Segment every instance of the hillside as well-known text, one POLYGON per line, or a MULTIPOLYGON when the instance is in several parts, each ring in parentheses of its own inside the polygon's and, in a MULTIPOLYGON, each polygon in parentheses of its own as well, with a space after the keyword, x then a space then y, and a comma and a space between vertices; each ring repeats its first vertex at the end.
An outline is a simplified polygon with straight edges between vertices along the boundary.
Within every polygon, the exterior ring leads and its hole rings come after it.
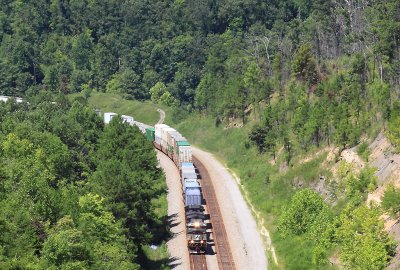
MULTIPOLYGON (((59 106, 69 106, 62 97, 68 94, 76 103, 132 115, 141 121, 154 124, 159 116, 155 109, 161 106, 167 113, 166 122, 176 127, 195 144, 216 154, 237 176, 250 203, 259 217, 260 226, 270 231, 279 264, 270 264, 272 268, 285 269, 334 268, 361 269, 385 269, 395 255, 395 244, 385 231, 382 213, 397 219, 400 209, 400 196, 396 183, 388 184, 396 171, 397 153, 400 149, 400 2, 396 0, 283 0, 232 0, 212 1, 181 0, 29 1, 5 0, 0 7, 0 94, 23 97, 32 102, 48 95, 59 98, 59 106), (381 206, 367 205, 367 201, 382 201, 381 206)), ((58 134, 74 147, 74 168, 70 177, 87 180, 97 166, 103 165, 86 158, 103 130, 90 127, 94 134, 69 138, 70 134, 58 134)), ((24 113, 9 107, 12 116, 1 123, 4 135, 21 132, 21 139, 33 140, 19 128, 13 130, 14 125, 24 118, 24 113)), ((55 123, 45 121, 53 111, 46 111, 45 117, 34 111, 29 128, 37 121, 43 133, 55 123)), ((63 216, 64 210, 51 219, 52 227, 63 216)), ((133 244, 132 262, 137 266, 137 252, 133 244)), ((92 190, 107 199, 106 189, 92 190)), ((19 248, 14 246, 6 257, 12 256, 19 248)), ((46 228, 49 217, 45 216, 41 221, 46 228)), ((6 200, 3 206, 9 210, 12 204, 6 200)), ((0 240, 8 248, 10 238, 0 240)), ((122 165, 117 162, 110 167, 122 165)))

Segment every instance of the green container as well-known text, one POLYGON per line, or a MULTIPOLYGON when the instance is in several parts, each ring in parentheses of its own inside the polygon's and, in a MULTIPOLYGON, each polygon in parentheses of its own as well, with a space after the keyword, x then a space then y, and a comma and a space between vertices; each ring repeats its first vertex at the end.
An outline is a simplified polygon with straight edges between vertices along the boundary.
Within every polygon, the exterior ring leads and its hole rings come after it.
POLYGON ((190 146, 190 144, 186 141, 178 141, 177 144, 179 146, 190 146))
POLYGON ((146 137, 148 141, 153 142, 155 139, 155 130, 152 126, 151 128, 146 128, 146 137))

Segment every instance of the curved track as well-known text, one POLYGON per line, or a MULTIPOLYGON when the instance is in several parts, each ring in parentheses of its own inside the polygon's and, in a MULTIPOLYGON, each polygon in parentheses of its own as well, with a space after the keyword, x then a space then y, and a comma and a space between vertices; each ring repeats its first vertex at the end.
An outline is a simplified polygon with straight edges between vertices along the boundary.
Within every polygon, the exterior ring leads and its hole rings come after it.
MULTIPOLYGON (((205 198, 207 207, 210 214, 210 220, 212 224, 212 231, 215 245, 216 249, 218 265, 220 270, 234 270, 235 266, 228 239, 223 221, 221 212, 218 203, 215 191, 211 180, 208 172, 204 165, 195 157, 193 155, 193 163, 197 168, 200 175, 201 181, 200 179, 203 196, 205 198)), ((198 269, 203 269, 201 268, 195 268, 198 269)))

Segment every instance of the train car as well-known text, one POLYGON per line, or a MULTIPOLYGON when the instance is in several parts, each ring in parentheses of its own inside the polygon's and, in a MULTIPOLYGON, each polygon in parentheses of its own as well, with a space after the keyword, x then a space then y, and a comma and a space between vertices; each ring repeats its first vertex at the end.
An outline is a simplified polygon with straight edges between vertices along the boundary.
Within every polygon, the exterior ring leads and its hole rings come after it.
POLYGON ((157 124, 154 126, 155 130, 155 138, 154 143, 153 143, 156 148, 162 151, 162 130, 166 128, 169 128, 169 126, 164 124, 157 124))
POLYGON ((183 193, 185 193, 187 189, 200 188, 200 185, 197 179, 195 178, 186 178, 188 179, 184 179, 183 184, 183 193))
POLYGON ((114 117, 118 116, 118 114, 113 112, 107 112, 103 114, 104 119, 104 123, 107 124, 109 124, 114 117))
POLYGON ((203 200, 202 198, 201 187, 197 175, 196 170, 192 162, 192 153, 191 146, 186 139, 179 132, 165 124, 156 124, 154 128, 150 127, 146 127, 145 132, 147 140, 153 143, 154 147, 160 150, 169 157, 176 165, 180 172, 181 181, 183 193, 183 198, 185 206, 185 215, 187 243, 187 246, 190 253, 205 253, 207 249, 207 227, 206 218, 202 204, 203 200))
POLYGON ((126 122, 127 123, 132 125, 134 122, 134 118, 131 116, 125 115, 121 115, 121 118, 124 123, 126 122))
POLYGON ((187 232, 187 242, 188 248, 190 253, 205 253, 207 249, 207 225, 205 222, 206 218, 204 212, 204 208, 200 205, 191 205, 185 207, 186 224, 187 232))

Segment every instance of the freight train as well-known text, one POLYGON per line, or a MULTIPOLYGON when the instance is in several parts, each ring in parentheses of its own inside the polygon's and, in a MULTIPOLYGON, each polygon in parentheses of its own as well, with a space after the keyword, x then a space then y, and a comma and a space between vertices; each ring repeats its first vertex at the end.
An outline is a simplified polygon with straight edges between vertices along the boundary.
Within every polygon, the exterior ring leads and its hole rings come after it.
MULTIPOLYGON (((182 191, 185 208, 185 217, 187 246, 190 253, 205 253, 207 250, 207 220, 204 209, 200 181, 192 161, 192 152, 191 147, 186 138, 182 136, 179 132, 167 125, 163 124, 157 124, 153 127, 144 124, 133 119, 133 117, 123 115, 121 117, 123 121, 136 126, 146 135, 147 140, 153 143, 154 147, 161 151, 173 161, 179 170, 181 179, 182 191)), ((109 123, 113 117, 118 116, 116 113, 104 113, 104 122, 109 123)))

